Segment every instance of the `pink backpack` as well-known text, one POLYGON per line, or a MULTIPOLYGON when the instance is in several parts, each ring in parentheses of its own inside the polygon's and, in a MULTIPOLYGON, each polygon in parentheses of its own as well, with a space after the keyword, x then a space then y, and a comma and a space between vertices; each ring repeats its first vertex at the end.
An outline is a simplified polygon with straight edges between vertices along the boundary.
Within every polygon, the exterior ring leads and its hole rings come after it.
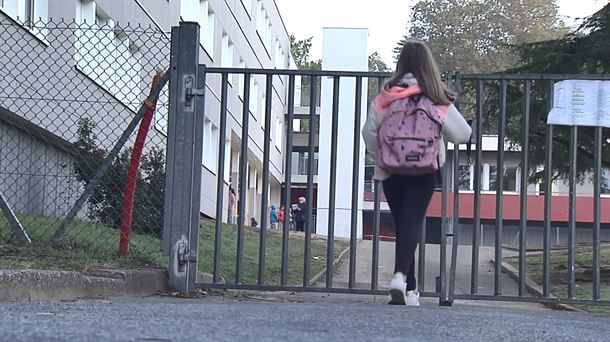
POLYGON ((390 105, 378 128, 378 137, 379 147, 376 156, 376 162, 379 167, 389 174, 404 175, 422 175, 432 173, 439 169, 439 155, 442 143, 441 135, 442 129, 442 119, 437 108, 427 96, 421 95, 416 95, 395 101, 390 105))

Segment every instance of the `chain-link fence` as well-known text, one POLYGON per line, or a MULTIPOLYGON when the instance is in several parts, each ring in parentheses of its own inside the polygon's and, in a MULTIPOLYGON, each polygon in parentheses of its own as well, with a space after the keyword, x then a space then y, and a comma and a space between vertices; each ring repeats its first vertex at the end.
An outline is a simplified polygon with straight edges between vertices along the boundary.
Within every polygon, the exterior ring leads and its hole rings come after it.
MULTIPOLYGON (((93 24, 54 20, 25 25, 0 15, 0 192, 17 217, 34 246, 53 246, 67 257, 72 253, 114 257, 118 252, 121 225, 126 232, 129 203, 124 203, 127 178, 136 140, 137 114, 150 91, 154 74, 169 66, 169 33, 150 27, 124 25, 97 20, 93 24), (81 206, 75 205, 102 166, 109 167, 81 206), (72 221, 65 220, 71 210, 76 214, 72 221), (115 159, 110 153, 113 149, 119 152, 115 159), (121 136, 129 137, 122 146, 121 136), (68 226, 58 230, 64 220, 68 226)), ((132 206, 129 258, 155 263, 162 263, 160 238, 162 234, 165 169, 165 150, 167 115, 167 86, 161 93, 143 149, 135 184, 135 200, 132 206)), ((15 242, 18 236, 5 213, 0 212, 0 246, 15 242)))

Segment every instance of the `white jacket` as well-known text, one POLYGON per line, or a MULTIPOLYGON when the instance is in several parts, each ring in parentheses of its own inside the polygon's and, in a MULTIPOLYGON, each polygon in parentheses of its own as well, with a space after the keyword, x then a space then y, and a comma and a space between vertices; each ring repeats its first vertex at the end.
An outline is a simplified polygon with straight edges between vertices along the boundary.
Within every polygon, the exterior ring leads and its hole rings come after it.
MULTIPOLYGON (((441 166, 445 164, 446 154, 444 140, 455 144, 466 143, 470 138, 471 132, 471 128, 461 114, 452 103, 447 109, 447 113, 444 117, 442 131, 442 139, 441 143, 442 147, 439 154, 439 161, 441 166)), ((362 131, 363 138, 368 152, 374 160, 378 149, 378 127, 380 123, 379 114, 375 107, 375 101, 370 106, 368 113, 367 118, 362 131)), ((374 175, 374 180, 386 180, 390 175, 377 166, 375 166, 374 175)), ((416 80, 408 73, 403 80, 406 85, 417 85, 416 80)))

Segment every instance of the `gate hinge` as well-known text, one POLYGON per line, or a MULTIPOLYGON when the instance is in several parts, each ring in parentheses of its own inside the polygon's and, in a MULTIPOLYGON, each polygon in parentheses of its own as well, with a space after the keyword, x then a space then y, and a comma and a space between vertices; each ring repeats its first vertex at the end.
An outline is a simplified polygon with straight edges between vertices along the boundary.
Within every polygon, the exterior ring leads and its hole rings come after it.
POLYGON ((204 96, 205 92, 205 89, 201 89, 195 88, 195 77, 191 75, 187 75, 189 76, 185 76, 185 85, 184 83, 185 91, 185 106, 190 107, 192 104, 193 97, 198 96, 204 96))

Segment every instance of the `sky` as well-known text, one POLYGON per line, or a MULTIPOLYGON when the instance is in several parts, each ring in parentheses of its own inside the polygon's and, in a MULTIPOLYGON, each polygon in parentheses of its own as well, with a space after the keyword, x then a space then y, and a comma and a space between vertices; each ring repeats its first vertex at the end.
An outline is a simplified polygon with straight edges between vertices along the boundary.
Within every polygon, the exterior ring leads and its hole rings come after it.
MULTIPOLYGON (((348 27, 369 28, 368 50, 370 54, 377 51, 389 66, 393 66, 393 57, 392 50, 400 39, 407 33, 406 26, 409 20, 410 8, 418 0, 275 0, 289 34, 293 34, 298 39, 303 39, 313 36, 312 47, 310 59, 320 59, 322 54, 322 27, 348 27)), ((569 25, 574 25, 580 17, 588 16, 604 6, 610 0, 556 0, 561 18, 569 25)))

